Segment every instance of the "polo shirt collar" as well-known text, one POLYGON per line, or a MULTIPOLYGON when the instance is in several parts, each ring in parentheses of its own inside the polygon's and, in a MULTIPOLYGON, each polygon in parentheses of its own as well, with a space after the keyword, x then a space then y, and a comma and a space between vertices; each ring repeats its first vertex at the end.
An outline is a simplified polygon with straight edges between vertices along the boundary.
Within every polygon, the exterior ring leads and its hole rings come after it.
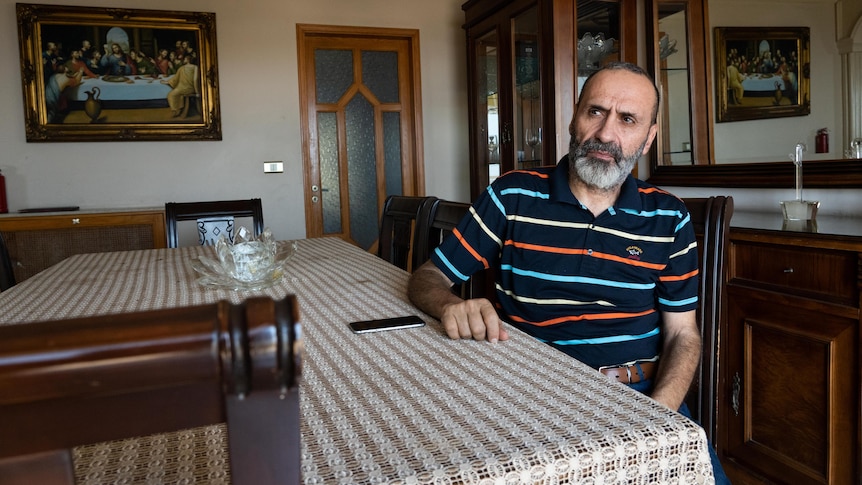
MULTIPOLYGON (((581 206, 580 202, 573 195, 569 186, 569 158, 566 154, 558 163, 550 178, 550 199, 556 202, 566 203, 581 206)), ((615 209, 620 207, 629 208, 638 211, 642 210, 642 201, 638 190, 637 181, 630 173, 622 185, 620 194, 613 206, 615 209)))

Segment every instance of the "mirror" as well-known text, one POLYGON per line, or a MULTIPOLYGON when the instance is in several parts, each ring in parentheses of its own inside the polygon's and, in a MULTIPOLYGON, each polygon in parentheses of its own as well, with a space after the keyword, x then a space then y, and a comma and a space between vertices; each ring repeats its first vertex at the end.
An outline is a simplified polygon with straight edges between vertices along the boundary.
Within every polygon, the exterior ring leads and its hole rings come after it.
MULTIPOLYGON (((862 5, 851 0, 808 0, 793 9, 777 8, 774 0, 751 0, 743 6, 729 0, 708 0, 708 16, 710 24, 705 28, 706 46, 705 62, 709 63, 711 80, 704 85, 709 86, 710 101, 715 103, 714 26, 811 26, 811 83, 812 115, 806 116, 736 122, 717 123, 714 110, 708 116, 711 129, 706 139, 714 140, 706 157, 695 156, 692 163, 660 156, 651 157, 650 181, 661 185, 747 187, 792 187, 794 183, 793 165, 788 155, 799 141, 807 144, 804 160, 813 162, 804 165, 805 185, 811 187, 862 187, 862 159, 845 158, 852 139, 861 135, 852 133, 861 129, 862 121, 852 121, 862 119, 862 113, 846 112, 848 106, 862 106, 862 78, 847 82, 842 77, 842 68, 849 71, 843 62, 855 62, 854 66, 862 66, 862 52, 855 52, 862 43, 862 5), (815 153, 815 136, 820 128, 828 128, 830 147, 826 153, 815 153), (849 38, 855 32, 856 40, 849 38)), ((689 97, 694 102, 698 97, 696 85, 692 84, 693 95, 689 97)), ((671 132, 676 132, 674 117, 670 115, 671 132)), ((657 28, 659 32, 665 27, 660 19, 657 28)), ((857 67, 853 71, 862 77, 862 69, 857 67)), ((696 117, 699 111, 692 108, 691 114, 696 117)), ((672 138, 669 142, 672 149, 676 148, 672 138)))

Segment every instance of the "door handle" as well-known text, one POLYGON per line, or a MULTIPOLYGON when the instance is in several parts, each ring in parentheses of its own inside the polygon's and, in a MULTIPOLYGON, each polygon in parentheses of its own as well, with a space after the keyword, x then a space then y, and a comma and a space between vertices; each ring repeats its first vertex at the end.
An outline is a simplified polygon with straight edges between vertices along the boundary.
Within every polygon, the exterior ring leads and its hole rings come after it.
POLYGON ((735 416, 739 416, 740 399, 741 387, 741 379, 738 373, 735 373, 733 378, 732 391, 732 406, 735 416))

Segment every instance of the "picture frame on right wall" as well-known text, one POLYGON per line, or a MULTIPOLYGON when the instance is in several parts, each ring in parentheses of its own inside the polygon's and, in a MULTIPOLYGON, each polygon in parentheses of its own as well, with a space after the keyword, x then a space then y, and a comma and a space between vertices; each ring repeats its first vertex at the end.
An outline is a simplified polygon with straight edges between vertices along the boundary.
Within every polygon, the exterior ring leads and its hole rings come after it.
POLYGON ((715 27, 715 47, 717 122, 724 122, 810 115, 810 32, 808 27, 715 27))

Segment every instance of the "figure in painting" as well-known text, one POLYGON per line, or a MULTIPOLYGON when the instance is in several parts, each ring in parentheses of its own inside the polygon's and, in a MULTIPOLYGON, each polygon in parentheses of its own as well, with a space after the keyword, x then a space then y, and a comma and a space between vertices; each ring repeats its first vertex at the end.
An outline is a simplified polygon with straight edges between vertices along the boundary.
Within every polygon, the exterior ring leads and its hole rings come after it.
POLYGON ((159 50, 157 58, 155 60, 155 64, 159 73, 165 76, 169 75, 169 71, 171 63, 169 59, 168 50, 164 48, 159 50))
POLYGON ((62 121, 68 109, 68 102, 65 91, 68 88, 80 85, 82 81, 83 71, 69 71, 64 64, 59 66, 59 71, 48 78, 45 88, 45 97, 47 117, 48 123, 58 123, 62 121))
POLYGON ((742 83, 745 79, 745 77, 740 71, 735 61, 727 65, 727 71, 728 85, 732 95, 732 99, 731 100, 732 104, 741 104, 744 94, 744 88, 742 83))
POLYGON ((106 74, 123 76, 132 74, 131 68, 126 55, 119 44, 113 43, 110 47, 110 51, 105 54, 101 59, 100 64, 106 72, 106 74))
POLYGON ((167 100, 173 117, 179 116, 182 112, 184 105, 184 96, 198 93, 198 88, 200 80, 199 69, 196 63, 196 59, 192 57, 185 57, 182 65, 173 76, 160 82, 169 85, 172 89, 167 95, 167 100))
POLYGON ((70 60, 65 64, 68 71, 76 72, 77 71, 82 71, 87 78, 96 78, 99 76, 92 72, 82 57, 82 50, 73 50, 70 55, 70 60))
POLYGON ((42 52, 43 72, 46 81, 54 74, 62 72, 61 68, 63 64, 63 59, 60 55, 58 44, 54 42, 47 42, 45 50, 42 52))
POLYGON ((135 54, 135 59, 134 59, 137 70, 137 74, 155 77, 158 73, 156 65, 153 59, 152 59, 143 52, 138 49, 135 54))

